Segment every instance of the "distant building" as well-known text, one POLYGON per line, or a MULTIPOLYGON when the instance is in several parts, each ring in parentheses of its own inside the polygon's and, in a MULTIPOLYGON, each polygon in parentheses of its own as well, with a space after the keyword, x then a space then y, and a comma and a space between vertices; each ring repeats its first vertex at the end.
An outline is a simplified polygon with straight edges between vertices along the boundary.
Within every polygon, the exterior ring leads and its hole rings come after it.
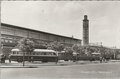
POLYGON ((83 45, 89 45, 89 20, 87 19, 87 15, 84 15, 83 26, 83 45))
POLYGON ((35 41, 36 45, 43 44, 50 44, 48 43, 56 41, 61 43, 67 46, 72 46, 74 44, 81 44, 81 40, 79 39, 75 39, 77 38, 63 36, 55 34, 44 32, 36 30, 25 28, 17 26, 4 23, 1 23, 1 36, 2 50, 4 54, 8 55, 10 53, 11 49, 17 45, 19 40, 22 38, 27 37, 36 41, 36 43, 35 41))

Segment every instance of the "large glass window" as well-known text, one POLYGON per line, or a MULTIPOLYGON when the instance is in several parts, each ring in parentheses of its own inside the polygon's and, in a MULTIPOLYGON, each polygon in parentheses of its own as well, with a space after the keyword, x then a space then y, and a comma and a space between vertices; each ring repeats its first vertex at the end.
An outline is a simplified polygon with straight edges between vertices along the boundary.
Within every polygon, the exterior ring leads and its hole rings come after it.
POLYGON ((5 43, 8 43, 8 41, 9 40, 5 39, 5 43))
POLYGON ((27 30, 15 29, 15 34, 16 36, 27 37, 28 35, 28 31, 27 30))
POLYGON ((1 42, 4 42, 4 39, 1 39, 1 42))
POLYGON ((2 29, 1 32, 3 34, 14 35, 14 29, 9 27, 5 27, 5 26, 0 29, 2 29))
POLYGON ((32 38, 39 39, 39 33, 35 32, 29 32, 29 37, 32 38))

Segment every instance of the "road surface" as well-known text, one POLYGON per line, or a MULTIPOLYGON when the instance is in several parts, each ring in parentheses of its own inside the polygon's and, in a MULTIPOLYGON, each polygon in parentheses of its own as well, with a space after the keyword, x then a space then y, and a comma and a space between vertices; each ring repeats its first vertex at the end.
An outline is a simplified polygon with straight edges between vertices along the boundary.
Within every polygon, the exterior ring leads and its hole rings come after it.
POLYGON ((116 63, 112 62, 113 63, 97 63, 85 64, 63 65, 56 65, 54 64, 56 63, 51 63, 55 65, 40 65, 38 68, 1 68, 1 79, 94 79, 92 78, 97 79, 120 79, 120 62, 116 63))

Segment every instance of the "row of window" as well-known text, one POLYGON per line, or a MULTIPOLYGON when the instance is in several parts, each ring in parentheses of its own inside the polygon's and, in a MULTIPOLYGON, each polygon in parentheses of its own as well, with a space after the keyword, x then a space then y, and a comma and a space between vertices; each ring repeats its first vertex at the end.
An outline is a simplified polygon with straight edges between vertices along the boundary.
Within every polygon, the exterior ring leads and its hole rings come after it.
POLYGON ((1 39, 1 42, 4 43, 15 43, 15 41, 10 39, 1 39))
POLYGON ((57 55, 53 52, 33 52, 32 55, 57 55))
POLYGON ((76 43, 76 40, 71 39, 57 36, 47 34, 35 32, 30 31, 26 30, 19 29, 7 27, 3 26, 1 32, 3 34, 11 35, 25 37, 34 38, 44 40, 56 41, 70 43, 74 43, 72 44, 76 43))
MULTIPOLYGON (((47 55, 52 56, 56 55, 56 53, 52 52, 34 52, 30 55, 47 55)), ((18 52, 14 51, 13 53, 12 51, 12 54, 19 55, 23 55, 23 53, 22 52, 18 52)), ((25 55, 29 55, 30 54, 25 53, 25 55)))
MULTIPOLYGON (((20 39, 12 39, 6 38, 8 39, 2 38, 1 40, 2 44, 6 44, 4 43, 9 44, 11 43, 12 44, 17 44, 19 40, 20 39)), ((48 45, 49 42, 50 44, 50 41, 38 40, 36 40, 35 44, 38 45, 42 44, 47 45, 48 45)), ((61 42, 64 44, 68 46, 72 46, 74 44, 68 43, 61 42)))

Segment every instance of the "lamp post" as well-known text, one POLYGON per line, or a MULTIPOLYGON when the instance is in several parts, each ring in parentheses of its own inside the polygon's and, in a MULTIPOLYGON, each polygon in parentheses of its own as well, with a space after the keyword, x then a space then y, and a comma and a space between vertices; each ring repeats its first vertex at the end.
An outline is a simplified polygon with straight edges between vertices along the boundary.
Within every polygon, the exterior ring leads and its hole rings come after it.
POLYGON ((116 57, 116 51, 115 48, 117 47, 114 47, 114 60, 116 57))
POLYGON ((23 66, 25 66, 25 52, 23 52, 23 66))

